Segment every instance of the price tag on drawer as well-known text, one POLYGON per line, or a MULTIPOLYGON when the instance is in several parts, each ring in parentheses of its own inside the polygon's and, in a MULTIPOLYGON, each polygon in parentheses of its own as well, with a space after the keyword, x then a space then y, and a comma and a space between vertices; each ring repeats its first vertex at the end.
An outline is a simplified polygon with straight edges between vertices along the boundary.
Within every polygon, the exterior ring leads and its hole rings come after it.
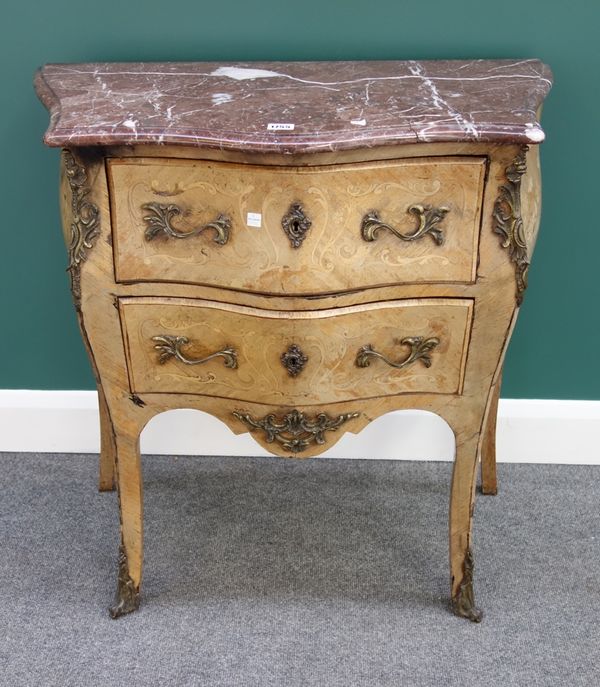
POLYGON ((247 227, 261 228, 262 221, 262 217, 261 213, 247 212, 247 227))

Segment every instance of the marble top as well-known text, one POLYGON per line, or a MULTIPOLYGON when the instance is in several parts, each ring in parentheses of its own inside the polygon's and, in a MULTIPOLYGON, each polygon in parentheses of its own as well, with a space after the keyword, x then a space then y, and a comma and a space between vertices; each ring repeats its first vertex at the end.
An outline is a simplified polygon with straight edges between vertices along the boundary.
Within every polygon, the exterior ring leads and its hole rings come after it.
POLYGON ((252 152, 296 153, 427 142, 485 142, 539 144, 545 137, 535 114, 553 83, 550 69, 537 59, 511 60, 215 63, 122 63, 48 64, 36 72, 35 90, 52 115, 43 141, 51 146, 174 144, 252 152))

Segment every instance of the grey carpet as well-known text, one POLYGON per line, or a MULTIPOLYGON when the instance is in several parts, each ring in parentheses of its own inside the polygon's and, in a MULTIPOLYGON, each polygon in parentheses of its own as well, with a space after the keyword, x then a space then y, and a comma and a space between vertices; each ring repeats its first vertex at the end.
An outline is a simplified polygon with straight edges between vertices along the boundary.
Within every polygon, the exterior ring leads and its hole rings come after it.
POLYGON ((257 686, 375 687, 380 686, 600 686, 600 469, 594 467, 501 465, 499 497, 478 497, 475 522, 476 594, 486 616, 480 626, 452 616, 447 609, 447 503, 451 464, 362 461, 144 457, 146 562, 141 611, 113 622, 105 611, 114 591, 118 537, 116 495, 96 492, 96 456, 5 454, 0 456, 2 491, 0 502, 0 680, 1 686, 257 686))

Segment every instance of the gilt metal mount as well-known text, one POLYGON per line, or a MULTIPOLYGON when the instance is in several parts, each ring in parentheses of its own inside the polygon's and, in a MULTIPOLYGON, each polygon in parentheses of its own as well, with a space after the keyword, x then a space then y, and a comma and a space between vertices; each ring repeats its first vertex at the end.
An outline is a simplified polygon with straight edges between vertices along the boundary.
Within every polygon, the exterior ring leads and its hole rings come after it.
POLYGON ((133 612, 139 608, 139 590, 135 585, 129 574, 128 560, 124 546, 121 543, 119 551, 119 568, 115 604, 109 608, 109 613, 111 618, 115 619, 123 615, 133 612))
POLYGON ((174 218, 183 214, 182 210, 178 205, 172 204, 167 205, 153 202, 142 205, 142 209, 148 211, 147 215, 142 217, 147 226, 145 233, 146 240, 151 241, 161 234, 176 239, 187 239, 198 235, 209 229, 213 229, 215 233, 214 241, 222 246, 228 242, 231 226, 231 220, 225 215, 221 214, 214 220, 185 232, 179 230, 173 226, 172 222, 174 218))
POLYGON ((366 345, 360 348, 355 361, 356 365, 363 368, 369 366, 372 358, 378 358, 384 361, 388 365, 397 369, 405 368, 417 361, 420 360, 425 367, 429 368, 431 365, 431 351, 440 343, 439 339, 434 337, 426 338, 419 336, 414 337, 407 337, 395 342, 401 345, 410 347, 410 351, 407 357, 403 360, 396 362, 393 361, 381 353, 375 351, 371 345, 366 345))
POLYGON ((288 372, 290 376, 295 377, 301 372, 308 361, 308 357, 304 354, 298 345, 292 343, 288 348, 281 356, 281 362, 288 372))
POLYGON ((442 245, 444 241, 443 230, 438 226, 450 209, 444 206, 438 207, 416 204, 408 207, 407 212, 415 215, 419 224, 413 233, 403 233, 395 227, 381 220, 379 213, 375 210, 368 212, 363 218, 361 225, 361 236, 366 241, 375 241, 379 232, 384 229, 389 231, 402 241, 416 241, 429 234, 437 245, 442 245))
POLYGON ((67 269, 70 275, 71 289, 76 309, 81 310, 81 263, 87 259, 88 252, 93 246, 100 232, 100 215, 98 207, 87 199, 90 192, 87 172, 84 166, 78 163, 70 150, 63 150, 64 171, 71 190, 71 238, 68 250, 69 258, 69 264, 67 269))
POLYGON ((182 353, 181 347, 189 344, 189 339, 183 336, 163 335, 151 337, 156 343, 154 347, 159 353, 159 364, 165 364, 169 359, 174 358, 187 365, 196 365, 204 363, 217 357, 222 357, 226 367, 234 369, 237 368, 237 353, 234 348, 228 347, 198 359, 189 358, 182 353))
POLYGON ((265 432, 266 443, 278 442, 285 449, 295 453, 302 452, 313 443, 320 445, 325 443, 325 432, 336 430, 347 421, 359 416, 359 413, 347 413, 332 418, 325 413, 319 413, 312 420, 303 413, 295 409, 279 420, 275 414, 268 414, 262 419, 255 419, 251 414, 234 411, 233 415, 252 429, 259 429, 265 432))
POLYGON ((526 154, 528 149, 526 145, 505 170, 507 182, 499 188, 499 193, 495 202, 493 214, 494 224, 493 230, 502 237, 502 247, 508 249, 510 259, 515 263, 516 283, 516 297, 517 305, 521 305, 527 285, 527 280, 529 265, 529 258, 521 211, 521 186, 522 178, 526 171, 526 154))
POLYGON ((463 577, 456 594, 452 599, 452 609, 455 614, 459 616, 464 617, 474 622, 481 622, 483 615, 482 611, 475 606, 473 583, 474 560, 470 547, 466 553, 463 565, 463 577))
POLYGON ((293 203, 282 219, 282 227, 289 239, 293 248, 300 248, 312 223, 305 213, 300 203, 293 203))

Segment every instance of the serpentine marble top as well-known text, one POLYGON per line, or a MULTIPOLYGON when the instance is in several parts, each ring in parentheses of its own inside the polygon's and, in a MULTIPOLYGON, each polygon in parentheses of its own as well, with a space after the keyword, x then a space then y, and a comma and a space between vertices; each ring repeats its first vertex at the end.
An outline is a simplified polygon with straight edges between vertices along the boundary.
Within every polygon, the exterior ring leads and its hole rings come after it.
POLYGON ((176 144, 254 152, 297 153, 426 142, 459 142, 540 143, 545 137, 535 114, 553 83, 550 69, 537 59, 520 60, 321 62, 209 63, 123 63, 49 64, 37 71, 35 89, 52 116, 44 140, 49 146, 176 144))

